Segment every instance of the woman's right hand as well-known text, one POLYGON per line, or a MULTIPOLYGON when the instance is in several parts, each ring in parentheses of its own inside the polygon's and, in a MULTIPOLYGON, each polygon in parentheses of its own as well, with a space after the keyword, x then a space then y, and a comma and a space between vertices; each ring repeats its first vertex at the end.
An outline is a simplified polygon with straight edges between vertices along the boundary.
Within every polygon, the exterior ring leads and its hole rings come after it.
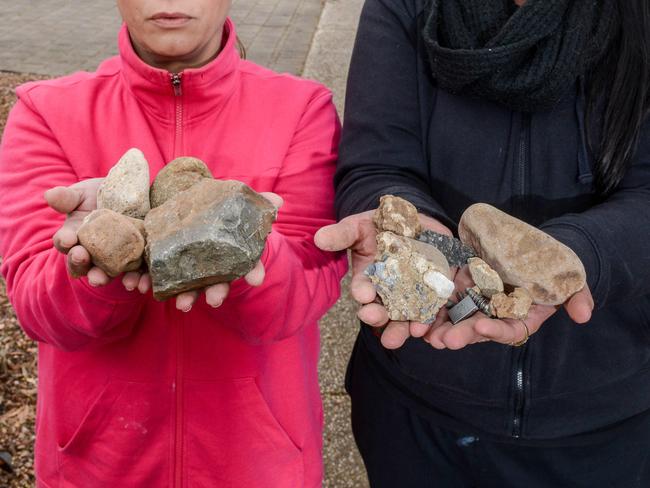
MULTIPOLYGON (((87 276, 89 284, 94 287, 107 285, 112 280, 103 270, 93 265, 90 255, 86 249, 78 243, 77 232, 85 217, 97 208, 97 192, 104 178, 95 178, 81 181, 68 187, 59 186, 45 192, 44 197, 50 207, 56 211, 66 215, 65 221, 61 228, 54 234, 53 239, 55 248, 62 253, 67 255, 67 265, 70 275, 74 277, 87 276)), ((141 293, 146 293, 151 285, 149 275, 136 272, 130 272, 123 275, 122 282, 128 290, 138 289, 141 293)))
MULTIPOLYGON (((321 228, 316 234, 314 239, 316 244, 320 249, 331 252, 351 249, 351 258, 352 278, 350 287, 352 296, 361 306, 357 314, 360 320, 373 327, 385 327, 381 336, 381 344, 388 349, 396 349, 402 346, 409 337, 422 337, 428 332, 432 326, 415 322, 389 320, 388 313, 384 306, 377 302, 377 296, 375 288, 370 280, 364 273, 365 269, 372 263, 377 252, 377 245, 376 240, 377 232, 372 220, 375 210, 349 216, 335 224, 321 228)), ((452 232, 445 226, 433 218, 419 214, 420 221, 424 228, 451 236, 452 232)))

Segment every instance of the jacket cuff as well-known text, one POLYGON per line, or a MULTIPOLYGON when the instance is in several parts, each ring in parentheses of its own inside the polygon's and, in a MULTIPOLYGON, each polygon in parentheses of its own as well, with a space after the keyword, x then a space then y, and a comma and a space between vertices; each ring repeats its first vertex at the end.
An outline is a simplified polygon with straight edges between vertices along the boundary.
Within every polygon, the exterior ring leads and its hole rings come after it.
POLYGON ((583 229, 575 224, 564 222, 550 222, 540 226, 540 229, 567 246, 575 252, 582 262, 586 272, 586 280, 595 302, 595 308, 601 308, 605 303, 608 291, 607 275, 605 267, 605 263, 601 260, 596 244, 588 233, 583 229))

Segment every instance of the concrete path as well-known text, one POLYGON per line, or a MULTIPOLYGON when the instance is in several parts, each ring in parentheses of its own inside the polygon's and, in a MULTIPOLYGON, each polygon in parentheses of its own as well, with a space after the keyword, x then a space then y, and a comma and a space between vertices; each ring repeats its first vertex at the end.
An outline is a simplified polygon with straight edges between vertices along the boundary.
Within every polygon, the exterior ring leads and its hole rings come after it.
MULTIPOLYGON (((319 370, 325 417, 324 447, 325 477, 324 487, 329 488, 363 488, 369 486, 364 467, 353 440, 350 425, 350 400, 344 389, 344 379, 346 366, 360 325, 355 315, 358 307, 349 296, 349 277, 343 282, 342 297, 321 322, 322 343, 319 370)), ((302 76, 321 81, 333 91, 335 104, 343 118, 347 72, 363 0, 327 0, 321 18, 302 76)))
MULTIPOLYGON (((47 75, 59 75, 78 70, 94 70, 100 61, 117 53, 116 37, 121 21, 114 0, 0 0, 0 70, 47 75)), ((278 71, 301 74, 318 23, 322 7, 321 0, 233 0, 231 15, 237 26, 239 36, 246 48, 249 59, 278 71)))

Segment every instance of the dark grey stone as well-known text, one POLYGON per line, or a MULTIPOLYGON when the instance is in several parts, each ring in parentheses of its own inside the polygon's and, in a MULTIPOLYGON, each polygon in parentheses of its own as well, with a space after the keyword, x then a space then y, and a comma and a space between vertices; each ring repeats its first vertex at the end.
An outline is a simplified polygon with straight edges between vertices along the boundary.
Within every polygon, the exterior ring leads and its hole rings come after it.
POLYGON ((418 235, 417 240, 435 246, 446 257, 450 267, 461 267, 466 264, 468 259, 477 256, 476 251, 469 246, 462 243, 459 239, 442 234, 429 230, 424 230, 418 235))

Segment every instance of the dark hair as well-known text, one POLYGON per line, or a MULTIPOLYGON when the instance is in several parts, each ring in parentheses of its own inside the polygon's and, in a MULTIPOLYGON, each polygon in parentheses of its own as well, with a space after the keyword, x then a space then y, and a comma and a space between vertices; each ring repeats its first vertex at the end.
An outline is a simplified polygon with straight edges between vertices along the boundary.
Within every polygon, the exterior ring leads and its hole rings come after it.
POLYGON ((641 126, 650 108, 650 2, 646 0, 618 0, 619 18, 619 31, 592 78, 589 91, 587 109, 587 122, 589 127, 593 122, 598 124, 602 136, 597 146, 590 144, 596 157, 595 186, 599 193, 606 195, 616 188, 621 181, 637 148, 641 126), (603 117, 596 117, 596 113, 601 113, 603 117))

